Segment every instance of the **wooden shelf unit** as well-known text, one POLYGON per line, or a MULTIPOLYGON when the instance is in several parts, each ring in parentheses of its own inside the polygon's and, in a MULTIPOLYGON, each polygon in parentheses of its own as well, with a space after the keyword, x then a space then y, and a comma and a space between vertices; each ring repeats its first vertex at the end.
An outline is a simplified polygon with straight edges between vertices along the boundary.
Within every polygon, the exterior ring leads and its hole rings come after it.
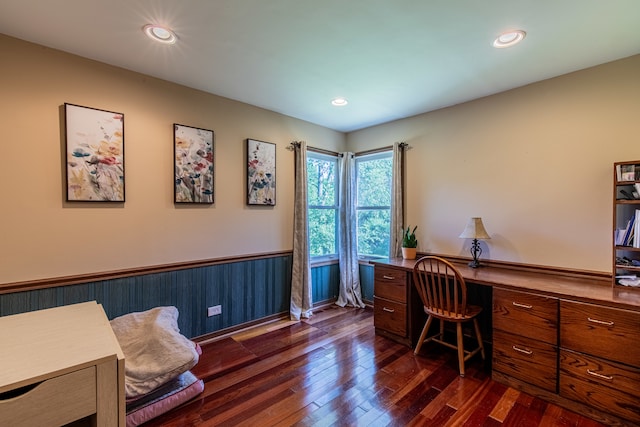
MULTIPOLYGON (((640 211, 640 160, 636 161, 615 162, 613 169, 613 211, 612 264, 612 287, 627 287, 620 284, 618 276, 635 275, 640 276, 640 265, 629 265, 618 262, 619 259, 627 259, 631 262, 636 261, 640 264, 640 247, 634 247, 632 238, 627 245, 616 243, 617 230, 627 229, 627 224, 636 217, 636 210, 640 211)), ((635 240, 640 242, 640 235, 636 235, 635 240)), ((640 227, 638 223, 636 230, 640 227)))

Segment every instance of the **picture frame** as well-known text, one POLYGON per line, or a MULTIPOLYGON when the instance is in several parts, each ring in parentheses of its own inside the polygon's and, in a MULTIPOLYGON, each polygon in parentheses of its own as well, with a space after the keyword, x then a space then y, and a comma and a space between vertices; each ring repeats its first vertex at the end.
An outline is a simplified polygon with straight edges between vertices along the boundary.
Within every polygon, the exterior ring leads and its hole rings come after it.
POLYGON ((66 200, 70 202, 125 202, 124 133, 124 114, 116 112, 68 103, 64 103, 65 122, 66 200))
POLYGON ((214 130, 200 128, 174 123, 174 203, 179 204, 185 203, 214 204, 214 130))
POLYGON ((253 139, 247 139, 247 183, 246 187, 247 193, 247 205, 275 206, 276 202, 276 144, 253 139))

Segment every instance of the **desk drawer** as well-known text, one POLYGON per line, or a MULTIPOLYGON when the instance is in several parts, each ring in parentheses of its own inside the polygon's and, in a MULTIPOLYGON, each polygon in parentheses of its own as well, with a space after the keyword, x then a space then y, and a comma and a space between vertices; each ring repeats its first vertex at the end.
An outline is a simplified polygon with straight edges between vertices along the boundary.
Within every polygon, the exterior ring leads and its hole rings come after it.
POLYGON ((407 273, 402 270, 376 266, 374 272, 374 295, 378 297, 405 303, 407 302, 407 292, 406 288, 407 284, 407 273))
POLYGON ((509 290, 494 288, 493 293, 493 328, 556 345, 557 341, 558 303, 556 298, 509 290))
POLYGON ((560 315, 561 319, 560 334, 560 342, 562 347, 634 366, 640 367, 640 313, 631 311, 563 300, 560 304, 560 315))
POLYGON ((555 393, 557 389, 557 348, 549 344, 496 330, 493 335, 493 369, 515 378, 555 393))
POLYGON ((407 325, 406 304, 396 302, 385 299, 374 297, 374 325, 375 327, 398 335, 402 337, 407 337, 407 325))
POLYGON ((640 370, 583 354, 562 349, 560 353, 560 394, 564 397, 581 402, 617 416, 636 422, 640 422, 640 401, 637 394, 640 389, 640 370))
POLYGON ((96 372, 95 367, 90 367, 43 381, 33 388, 25 387, 21 393, 6 392, 0 395, 0 426, 24 427, 63 425, 96 413, 96 372))

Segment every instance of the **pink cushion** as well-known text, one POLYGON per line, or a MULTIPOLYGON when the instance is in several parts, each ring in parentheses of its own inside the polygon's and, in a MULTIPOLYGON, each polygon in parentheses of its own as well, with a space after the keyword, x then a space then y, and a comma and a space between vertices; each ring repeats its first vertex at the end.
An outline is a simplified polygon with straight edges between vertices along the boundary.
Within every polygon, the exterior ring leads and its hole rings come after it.
POLYGON ((127 427, 132 427, 137 426, 175 408, 193 398, 203 392, 204 388, 204 382, 193 375, 189 370, 174 379, 170 381, 152 392, 138 398, 132 401, 127 401, 127 408, 126 423, 127 427))

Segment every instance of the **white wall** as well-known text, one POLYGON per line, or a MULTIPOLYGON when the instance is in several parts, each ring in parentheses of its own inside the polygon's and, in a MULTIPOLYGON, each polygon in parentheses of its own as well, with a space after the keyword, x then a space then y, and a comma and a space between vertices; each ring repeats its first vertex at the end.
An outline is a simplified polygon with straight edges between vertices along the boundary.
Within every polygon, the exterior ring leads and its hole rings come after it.
POLYGON ((0 234, 0 284, 31 280, 230 256, 291 250, 293 209, 293 153, 286 149, 292 140, 305 140, 311 145, 341 152, 347 142, 344 134, 269 111, 0 35, 0 50, 3 58, 0 73, 0 118, 3 130, 0 180, 2 184, 0 234), (60 108, 65 102, 123 113, 125 117, 125 165, 126 203, 120 204, 65 203, 64 161, 64 125, 60 108), (211 129, 215 134, 215 204, 203 206, 173 204, 173 123, 211 129), (245 202, 245 138, 252 138, 276 143, 276 207, 248 207, 245 202))
POLYGON ((480 216, 492 239, 482 243, 483 258, 597 271, 611 272, 612 214, 612 170, 614 161, 640 160, 640 54, 633 57, 566 75, 467 103, 351 133, 347 137, 349 150, 356 151, 388 145, 396 141, 407 141, 411 147, 407 154, 407 190, 406 219, 408 224, 418 224, 419 250, 451 255, 469 256, 469 242, 458 238, 470 216, 480 216))

